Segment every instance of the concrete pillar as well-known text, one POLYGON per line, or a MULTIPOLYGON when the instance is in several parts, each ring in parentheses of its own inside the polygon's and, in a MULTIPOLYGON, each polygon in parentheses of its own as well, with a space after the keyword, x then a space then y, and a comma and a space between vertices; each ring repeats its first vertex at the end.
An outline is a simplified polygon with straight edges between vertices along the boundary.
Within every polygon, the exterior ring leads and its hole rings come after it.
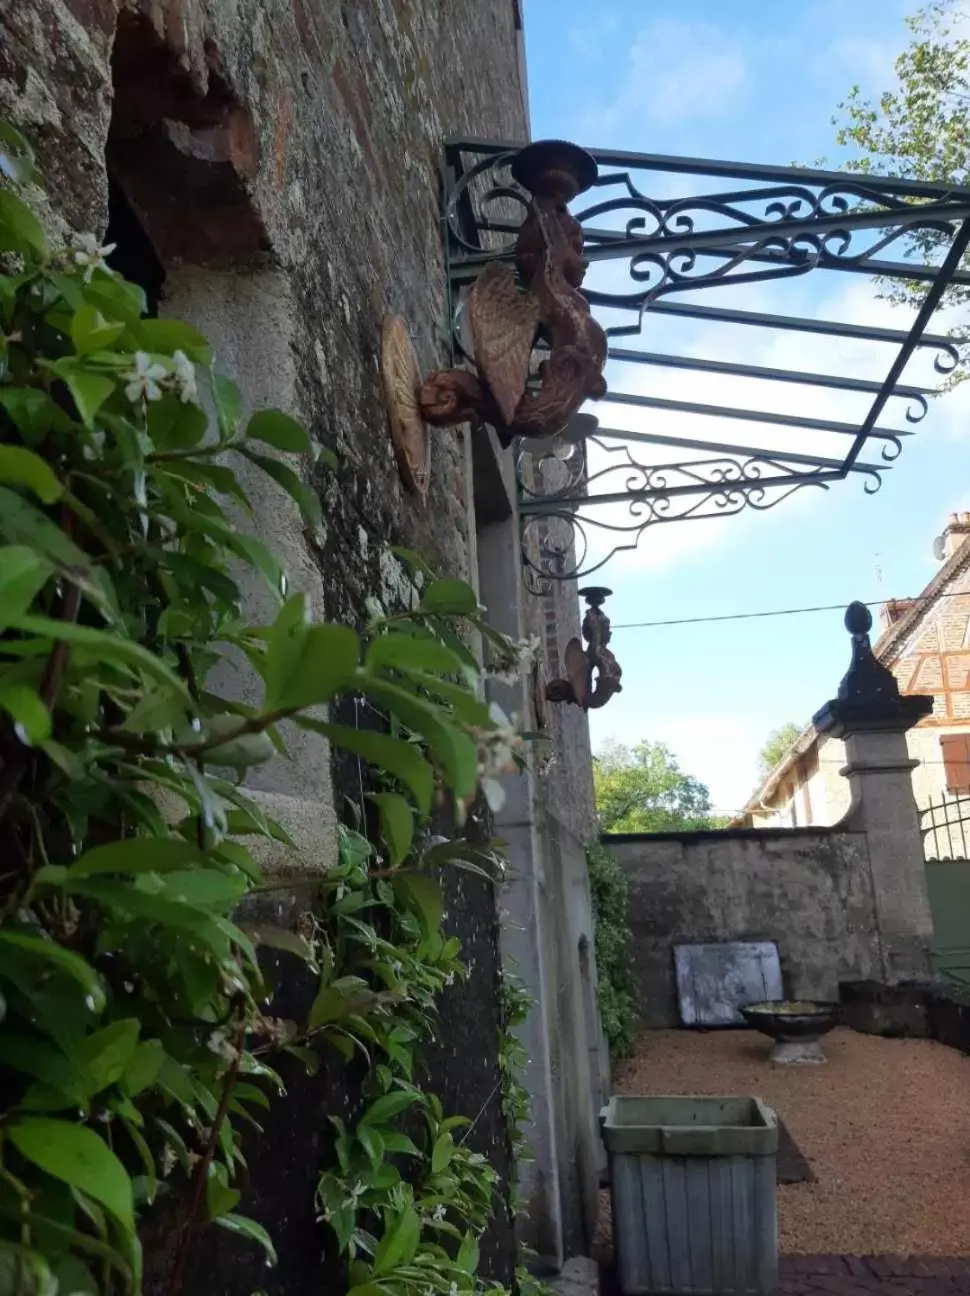
MULTIPOLYGON (((564 1258, 555 1093, 550 1051, 550 1002, 555 997, 545 956, 549 941, 545 844, 538 823, 533 772, 507 774, 502 780, 506 800, 495 816, 495 835, 505 844, 509 873, 500 890, 500 946, 504 968, 527 987, 536 1004, 519 1036, 529 1058, 524 1080, 532 1102, 532 1120, 527 1135, 532 1160, 518 1166, 518 1188, 528 1210, 519 1227, 521 1239, 536 1254, 542 1267, 559 1270, 564 1258)), ((476 493, 478 592, 492 626, 513 638, 523 638, 521 563, 515 494, 512 481, 503 480, 502 459, 480 434, 473 440, 476 493)), ((489 680, 485 694, 508 714, 528 715, 529 703, 527 684, 523 678, 512 684, 489 680)))
POLYGON ((841 772, 850 782, 851 806, 837 827, 866 834, 883 980, 888 984, 928 978, 931 970, 932 921, 926 887, 924 854, 911 773, 917 762, 909 757, 905 733, 933 710, 933 697, 918 695, 901 696, 895 676, 872 655, 868 633, 873 619, 863 604, 851 604, 846 614, 846 626, 853 638, 853 660, 836 698, 830 702, 813 718, 818 732, 844 740, 847 762, 841 772))

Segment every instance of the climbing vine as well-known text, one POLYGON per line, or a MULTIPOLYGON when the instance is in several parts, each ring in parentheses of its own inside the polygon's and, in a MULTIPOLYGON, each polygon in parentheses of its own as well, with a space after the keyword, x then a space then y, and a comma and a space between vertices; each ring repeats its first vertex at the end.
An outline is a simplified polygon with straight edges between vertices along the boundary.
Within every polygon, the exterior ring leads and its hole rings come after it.
POLYGON ((616 1059, 628 1056, 632 1048, 638 1005, 636 988, 631 969, 632 934, 629 923, 627 881, 614 856, 597 840, 587 846, 587 861, 594 921, 594 943, 596 962, 598 1000, 601 1018, 611 1055, 616 1059))
MULTIPOLYGON (((271 1060, 286 1049, 313 1067, 323 1048, 368 1060, 363 1113, 351 1129, 335 1122, 335 1166, 322 1169, 316 1198, 358 1296, 479 1288, 477 1237, 493 1207, 495 1172, 462 1142, 464 1124, 415 1083, 416 1052, 435 1030, 434 997, 462 971, 457 943, 443 934, 438 870, 463 865, 493 876, 501 861, 493 849, 428 837, 432 809, 460 824, 479 793, 495 804, 520 740, 506 718, 479 700, 479 664, 464 645, 463 626, 484 635, 495 671, 514 667, 522 651, 485 626, 473 591, 461 581, 435 579, 413 556, 421 597, 408 613, 374 616, 365 631, 311 620, 305 596, 289 592, 277 559, 243 524, 252 507, 232 464, 246 460, 293 498, 310 527, 319 522, 319 500, 299 471, 315 450, 301 425, 280 410, 245 415, 238 387, 219 371, 204 336, 183 322, 146 318, 143 293, 109 269, 110 249, 88 234, 54 249, 17 188, 36 178, 28 144, 5 124, 0 127, 0 861, 0 1290, 30 1293, 137 1293, 140 1289, 142 1227, 163 1197, 176 1209, 171 1292, 179 1290, 190 1233, 211 1223, 260 1245, 273 1262, 273 1239, 241 1209, 245 1134, 280 1088, 271 1060), (264 886, 251 842, 261 838, 290 850, 288 834, 242 788, 247 769, 285 752, 283 721, 318 734, 378 772, 373 839, 342 829, 339 862, 297 932, 245 921, 245 900, 264 886), (297 954, 320 978, 306 1021, 278 1018, 258 957, 261 945, 297 954), (321 709, 343 696, 362 697, 388 719, 387 732, 364 731, 321 718, 321 709), (240 591, 241 572, 260 574, 277 602, 270 624, 249 624, 240 591), (248 670, 256 683, 253 705, 222 696, 210 681, 221 662, 248 670)), ((521 1095, 505 1083, 511 1120, 522 1120, 521 1095)))

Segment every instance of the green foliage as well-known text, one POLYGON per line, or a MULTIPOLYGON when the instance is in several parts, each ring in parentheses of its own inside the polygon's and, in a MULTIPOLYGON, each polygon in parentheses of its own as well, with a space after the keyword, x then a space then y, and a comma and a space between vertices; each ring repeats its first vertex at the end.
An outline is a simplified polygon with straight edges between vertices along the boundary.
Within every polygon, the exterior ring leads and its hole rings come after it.
POLYGON ((295 467, 263 449, 310 456, 314 449, 301 426, 281 411, 259 411, 246 421, 238 388, 212 367, 211 349, 195 329, 173 320, 146 320, 142 292, 110 271, 93 235, 53 251, 15 187, 34 174, 26 142, 0 122, 0 830, 4 867, 0 885, 0 1090, 0 1284, 6 1292, 138 1293, 141 1283, 140 1228, 155 1202, 166 1193, 177 1209, 170 1290, 177 1292, 189 1229, 210 1221, 275 1256, 272 1239, 238 1208, 245 1183, 244 1137, 279 1084, 266 1060, 286 1048, 314 1066, 320 1047, 368 1062, 368 1108, 355 1131, 337 1130, 341 1169, 353 1174, 352 1207, 320 1188, 320 1207, 343 1243, 358 1296, 425 1290, 471 1289, 494 1173, 454 1135, 463 1123, 413 1086, 414 1048, 434 1027, 434 997, 460 970, 456 943, 443 937, 436 869, 453 865, 493 872, 496 853, 461 841, 424 846, 426 819, 433 802, 461 821, 478 788, 505 767, 518 736, 477 699, 477 664, 462 646, 462 620, 483 632, 500 669, 517 651, 484 625, 472 590, 458 581, 426 579, 420 605, 407 616, 376 617, 363 637, 348 626, 312 624, 303 595, 288 596, 277 559, 238 523, 251 506, 231 465, 242 460, 267 472, 313 523, 320 504, 295 467), (286 833, 241 788, 246 769, 286 750, 277 726, 286 718, 369 762, 382 777, 380 842, 343 833, 340 866, 326 876, 321 916, 300 933, 245 925, 231 917, 262 882, 248 836, 290 846, 286 833), (260 944, 287 950, 320 971, 319 990, 305 1022, 276 1019, 256 955, 260 944), (362 695, 387 714, 391 733, 371 736, 319 721, 317 708, 347 694, 362 695), (206 686, 213 666, 243 658, 256 674, 259 698, 250 706, 219 697, 206 686), (270 625, 248 623, 237 582, 247 567, 267 580, 278 609, 270 625), (413 1151, 394 1122, 406 1108, 421 1113, 423 1132, 413 1151), (387 1157, 413 1157, 421 1172, 405 1179, 387 1157), (427 1239, 429 1211, 435 1232, 458 1249, 427 1239))
MULTIPOLYGON (((871 101, 854 85, 836 120, 838 144, 854 149, 847 168, 863 173, 872 172, 964 187, 970 184, 970 37, 967 26, 970 8, 965 0, 935 0, 906 19, 913 40, 895 61, 896 86, 871 101)), ((884 284, 884 296, 897 303, 920 305, 925 293, 925 285, 897 281, 884 284)), ((950 240, 944 231, 923 230, 914 235, 914 242, 927 260, 950 240)), ((965 306, 970 299, 970 289, 955 285, 944 297, 944 306, 965 306)), ((947 380, 950 386, 968 376, 966 348, 962 348, 964 361, 947 380)), ((970 335, 965 321, 953 333, 965 343, 970 335)))
POLYGON ((758 762, 759 780, 763 781, 787 754, 789 750, 802 733, 803 727, 791 722, 787 722, 770 732, 759 752, 758 762))
POLYGON ((720 826, 711 814, 710 795, 706 786, 682 771, 673 755, 663 744, 642 741, 630 747, 611 741, 594 757, 594 782, 597 812, 603 832, 634 833, 698 830, 720 826))
POLYGON ((627 880, 614 856, 599 841, 587 845, 586 853, 594 922, 598 1001, 602 1023, 611 1054, 615 1058, 630 1056, 637 1019, 638 997, 632 971, 632 934, 629 921, 627 880))

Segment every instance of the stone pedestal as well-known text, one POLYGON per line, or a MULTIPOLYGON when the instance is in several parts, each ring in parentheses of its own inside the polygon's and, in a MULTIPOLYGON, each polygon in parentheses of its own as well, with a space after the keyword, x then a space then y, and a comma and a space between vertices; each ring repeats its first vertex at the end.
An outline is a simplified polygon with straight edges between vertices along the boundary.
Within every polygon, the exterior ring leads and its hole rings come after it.
POLYGON ((846 625, 853 637, 853 660, 837 696, 813 718, 819 732, 844 740, 847 762, 841 773, 850 781, 851 807, 838 827, 866 833, 883 979, 888 985, 929 976, 933 927, 926 888, 924 855, 911 775, 917 763, 909 757, 905 733, 933 710, 933 697, 900 694, 894 675, 872 655, 868 634, 872 618, 863 604, 852 604, 846 613, 846 625))

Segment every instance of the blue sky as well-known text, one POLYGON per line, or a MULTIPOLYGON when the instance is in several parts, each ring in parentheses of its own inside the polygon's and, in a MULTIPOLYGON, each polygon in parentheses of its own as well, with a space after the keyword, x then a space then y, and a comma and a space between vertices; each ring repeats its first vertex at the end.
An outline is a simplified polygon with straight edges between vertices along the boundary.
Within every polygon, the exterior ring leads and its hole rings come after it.
MULTIPOLYGON (((591 719, 595 746, 612 736, 629 743, 643 737, 667 742, 687 770, 707 782, 718 810, 740 808, 754 783, 758 747, 771 729, 786 720, 804 722, 834 693, 848 660, 849 642, 837 612, 653 629, 622 629, 623 624, 907 596, 918 592, 937 568, 930 549, 949 512, 970 507, 970 384, 932 406, 877 495, 865 495, 860 479, 835 483, 829 492, 805 491, 765 513, 651 527, 635 554, 613 560, 598 577, 613 588, 614 649, 624 670, 624 693, 591 719)), ((892 63, 908 37, 901 18, 915 6, 898 0, 687 0, 676 6, 651 0, 525 0, 525 14, 533 138, 566 137, 588 146, 770 163, 838 162, 831 116, 853 82, 875 93, 893 84, 892 63)), ((790 284, 786 307, 804 314, 907 327, 906 315, 878 302, 862 277, 818 271, 790 284)), ((809 370, 831 364, 816 340, 790 335, 779 344, 760 330, 740 329, 733 357, 809 370)), ((851 397, 775 385, 769 407, 796 414, 815 398, 814 413, 851 420, 859 409, 851 397)), ((861 352, 841 347, 842 372, 868 374, 875 350, 883 373, 891 360, 889 352, 863 343, 861 352)), ((707 419, 687 434, 715 440, 749 439, 748 424, 718 426, 707 419)), ((720 342, 696 330, 683 341, 694 352, 718 359, 720 342)), ((637 371, 640 390, 667 393, 665 371, 637 371)), ((782 300, 753 290, 735 304, 776 310, 782 300)), ((655 316, 650 347, 673 350, 669 326, 655 316)), ((650 411, 635 426, 659 432, 670 417, 650 411)), ((753 392, 727 387, 722 402, 745 404, 753 392)), ((720 401, 723 397, 679 388, 680 397, 720 401)), ((594 411, 616 426, 614 411, 601 405, 594 411)), ((733 302, 719 289, 711 305, 733 302)), ((906 428, 900 412, 886 422, 906 428)))

